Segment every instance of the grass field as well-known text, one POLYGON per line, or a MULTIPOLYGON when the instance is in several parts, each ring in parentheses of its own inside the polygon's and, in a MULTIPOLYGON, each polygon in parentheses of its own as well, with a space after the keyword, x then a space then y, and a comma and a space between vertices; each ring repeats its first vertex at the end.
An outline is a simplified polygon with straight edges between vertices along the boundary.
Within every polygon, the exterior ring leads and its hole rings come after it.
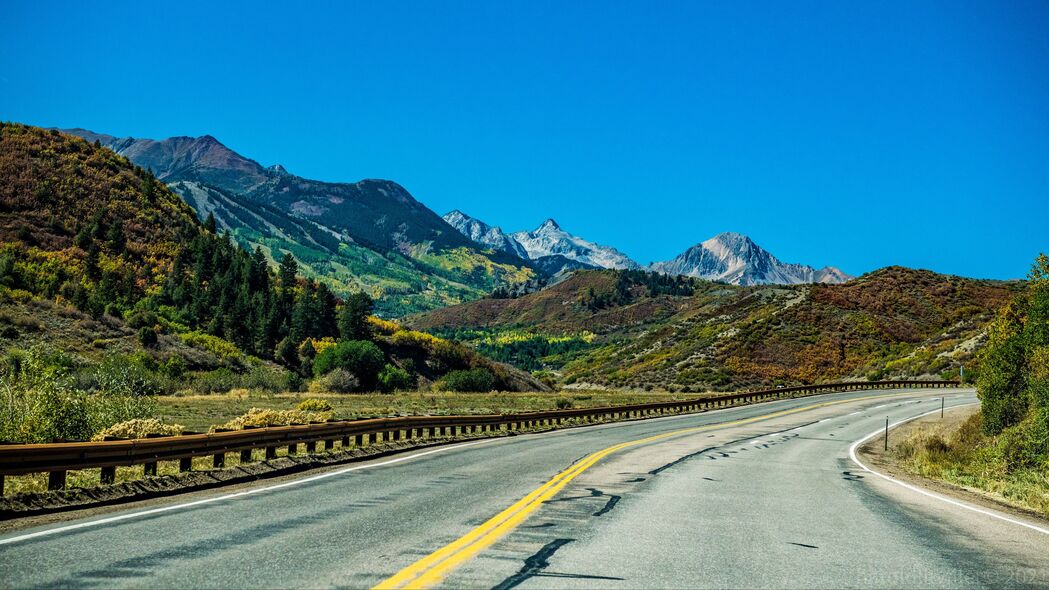
POLYGON ((665 401, 700 397, 700 394, 684 394, 605 391, 563 392, 555 394, 503 392, 466 394, 440 392, 426 393, 362 394, 268 393, 235 391, 227 394, 158 397, 158 417, 165 422, 183 425, 188 430, 202 432, 214 425, 222 424, 247 412, 251 408, 290 409, 306 398, 322 398, 334 406, 335 418, 346 419, 383 416, 496 414, 556 409, 560 406, 577 408, 665 401))

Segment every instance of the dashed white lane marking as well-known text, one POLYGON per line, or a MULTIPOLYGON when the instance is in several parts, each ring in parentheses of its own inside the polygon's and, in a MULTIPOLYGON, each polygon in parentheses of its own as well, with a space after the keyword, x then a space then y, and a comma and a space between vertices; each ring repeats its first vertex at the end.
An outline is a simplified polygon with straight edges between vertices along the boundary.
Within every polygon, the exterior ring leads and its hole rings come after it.
MULTIPOLYGON (((896 479, 871 469, 859 460, 856 453, 857 448, 867 441, 883 433, 885 429, 879 429, 852 444, 849 450, 850 459, 866 472, 912 491, 963 509, 978 513, 1003 521, 1021 526, 1049 536, 1049 529, 995 512, 942 496, 896 479)), ((939 412, 940 408, 889 425, 890 428, 939 412)), ((955 408, 974 404, 976 403, 953 406, 955 408)))

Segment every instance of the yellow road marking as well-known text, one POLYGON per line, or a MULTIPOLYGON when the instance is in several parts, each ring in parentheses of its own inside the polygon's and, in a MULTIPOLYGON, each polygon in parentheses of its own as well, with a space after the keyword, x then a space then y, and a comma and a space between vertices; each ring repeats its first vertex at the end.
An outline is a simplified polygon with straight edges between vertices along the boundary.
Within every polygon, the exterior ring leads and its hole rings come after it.
POLYGON ((866 400, 901 396, 893 393, 820 403, 738 420, 683 429, 617 444, 595 452, 559 474, 506 509, 453 542, 419 560, 376 585, 373 590, 386 590, 402 588, 428 588, 440 582, 454 569, 469 560, 507 534, 571 481, 603 458, 623 449, 686 434, 747 424, 823 407, 866 400))

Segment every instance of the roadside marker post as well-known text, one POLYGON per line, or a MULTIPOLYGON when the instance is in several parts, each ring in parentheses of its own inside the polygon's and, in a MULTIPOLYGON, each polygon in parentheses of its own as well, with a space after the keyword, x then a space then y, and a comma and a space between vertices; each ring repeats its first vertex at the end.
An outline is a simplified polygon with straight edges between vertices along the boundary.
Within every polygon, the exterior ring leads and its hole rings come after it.
POLYGON ((943 419, 944 413, 945 397, 941 397, 941 410, 940 415, 941 419, 943 419))
POLYGON ((888 447, 888 437, 889 423, 889 419, 890 418, 886 417, 885 431, 884 438, 884 450, 887 451, 888 447))

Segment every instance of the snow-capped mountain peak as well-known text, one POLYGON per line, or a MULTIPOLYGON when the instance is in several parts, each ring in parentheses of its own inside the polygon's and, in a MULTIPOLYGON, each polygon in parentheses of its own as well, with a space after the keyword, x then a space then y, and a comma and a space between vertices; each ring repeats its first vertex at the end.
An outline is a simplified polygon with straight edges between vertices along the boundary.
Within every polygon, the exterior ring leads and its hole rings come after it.
POLYGON ((444 215, 443 219, 461 233, 475 242, 482 245, 513 254, 523 259, 528 259, 528 255, 524 248, 515 240, 506 234, 501 228, 492 226, 478 219, 472 217, 456 209, 444 215))
POLYGON ((669 274, 691 276, 711 280, 718 280, 737 285, 772 284, 831 283, 844 282, 853 278, 833 266, 818 270, 808 265, 784 263, 744 235, 726 231, 690 248, 672 260, 651 265, 651 270, 669 274))
POLYGON ((537 228, 536 232, 542 232, 557 231, 561 230, 559 224, 552 218, 548 218, 537 228))
POLYGON ((532 232, 517 232, 510 235, 527 251, 530 259, 558 255, 587 266, 615 269, 636 269, 640 266, 628 257, 614 248, 585 240, 563 230, 555 220, 548 219, 532 232))

